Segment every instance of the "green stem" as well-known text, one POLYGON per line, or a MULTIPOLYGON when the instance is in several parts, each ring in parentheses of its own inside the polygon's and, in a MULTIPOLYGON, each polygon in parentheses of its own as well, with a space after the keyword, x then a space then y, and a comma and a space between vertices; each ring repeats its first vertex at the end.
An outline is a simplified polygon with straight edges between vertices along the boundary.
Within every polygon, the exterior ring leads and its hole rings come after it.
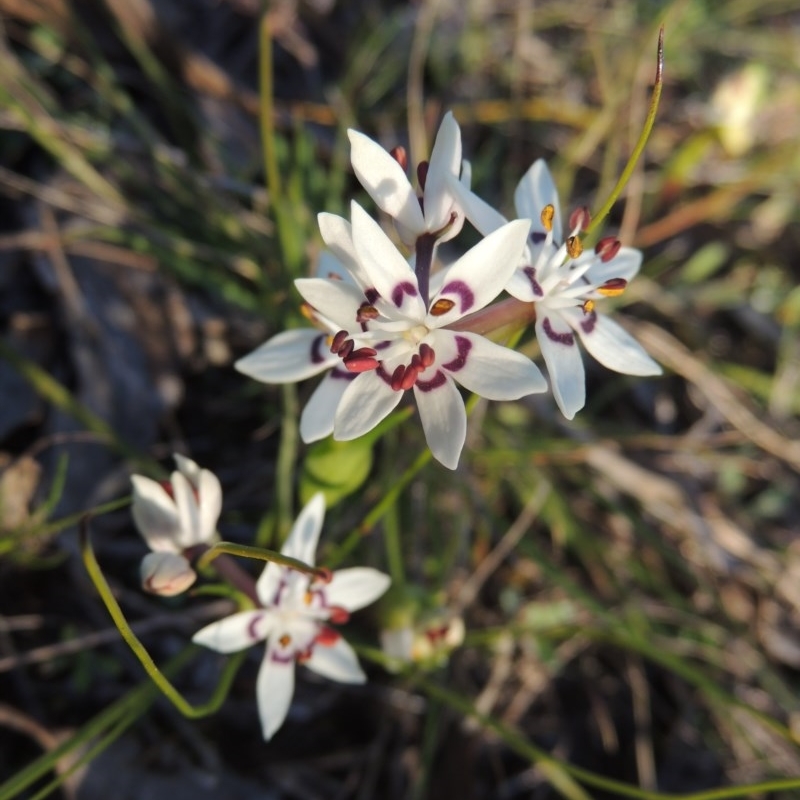
POLYGON ((330 572, 325 568, 310 566, 304 562, 275 551, 227 542, 219 542, 214 545, 200 557, 197 563, 198 570, 207 566, 223 553, 256 560, 275 563, 298 571, 315 578, 326 578, 330 572))
POLYGON ((587 235, 593 232, 607 215, 632 175, 637 162, 645 147, 652 130, 660 101, 663 85, 663 65, 664 61, 663 52, 664 30, 663 25, 659 32, 657 54, 657 66, 654 87, 646 120, 642 131, 631 155, 617 183, 600 209, 592 215, 592 220, 586 231, 587 235))
POLYGON ((299 429, 298 424, 299 408, 296 385, 286 384, 281 387, 282 391, 283 405, 280 444, 277 458, 276 477, 277 528, 281 543, 288 533, 294 517, 293 509, 294 477, 299 445, 299 429))
POLYGON ((226 664, 219 682, 208 702, 198 706, 193 706, 176 690, 163 672, 159 669, 146 649, 133 632, 104 577, 97 561, 91 544, 88 527, 88 517, 84 517, 81 526, 81 547, 82 555, 87 571, 121 635, 140 662, 152 680, 162 692, 185 717, 199 718, 215 712, 224 702, 236 673, 246 655, 246 650, 234 655, 226 664))

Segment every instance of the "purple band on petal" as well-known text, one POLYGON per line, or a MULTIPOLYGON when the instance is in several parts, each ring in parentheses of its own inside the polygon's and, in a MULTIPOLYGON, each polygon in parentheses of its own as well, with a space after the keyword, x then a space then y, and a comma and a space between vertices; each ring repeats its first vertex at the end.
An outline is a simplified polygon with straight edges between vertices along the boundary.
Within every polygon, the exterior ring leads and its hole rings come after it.
POLYGON ((556 332, 552 327, 549 318, 545 317, 542 324, 543 329, 549 339, 559 344, 570 346, 574 345, 574 336, 571 332, 561 333, 556 332))
POLYGON ((467 312, 474 305, 475 301, 474 293, 466 283, 460 280, 456 280, 446 284, 441 290, 440 295, 447 294, 456 294, 460 299, 460 309, 462 314, 467 312))
POLYGON ((318 364, 324 361, 325 357, 322 352, 324 343, 326 342, 327 338, 323 333, 314 339, 311 346, 311 354, 310 352, 311 363, 318 364))
POLYGON ((582 319, 580 323, 582 329, 584 333, 589 334, 593 331, 597 321, 597 315, 595 311, 592 311, 582 319))
POLYGON ((472 348, 472 343, 469 339, 456 335, 455 339, 457 347, 457 356, 451 361, 442 365, 442 368, 452 372, 456 372, 460 370, 465 366, 469 352, 472 348))
POLYGON ((258 614, 252 618, 247 627, 247 633, 249 637, 252 641, 257 641, 261 638, 256 631, 256 627, 263 617, 263 614, 258 614))
POLYGON ((404 281, 396 286, 393 290, 391 298, 396 307, 400 307, 403 303, 404 295, 408 295, 412 297, 417 295, 417 289, 415 285, 408 281, 404 281))
POLYGON ((540 244, 546 240, 547 237, 545 232, 532 231, 529 237, 532 244, 536 245, 540 244))
POLYGON ((536 279, 536 271, 534 267, 528 266, 523 269, 523 272, 529 280, 534 294, 537 297, 543 297, 544 293, 540 285, 536 279))
POLYGON ((285 655, 280 654, 275 650, 273 650, 271 656, 271 660, 276 663, 287 664, 293 662, 295 658, 294 652, 290 652, 285 655))
POLYGON ((348 371, 350 370, 343 370, 338 367, 334 367, 330 373, 330 377, 339 380, 344 380, 349 381, 353 380, 357 377, 359 373, 353 372, 348 371))
POLYGON ((426 381, 418 380, 416 382, 415 387, 424 392, 430 391, 440 387, 446 383, 446 378, 443 372, 438 369, 436 373, 431 379, 426 381))
POLYGON ((381 363, 374 371, 387 385, 391 385, 392 380, 391 379, 392 376, 388 374, 381 363))

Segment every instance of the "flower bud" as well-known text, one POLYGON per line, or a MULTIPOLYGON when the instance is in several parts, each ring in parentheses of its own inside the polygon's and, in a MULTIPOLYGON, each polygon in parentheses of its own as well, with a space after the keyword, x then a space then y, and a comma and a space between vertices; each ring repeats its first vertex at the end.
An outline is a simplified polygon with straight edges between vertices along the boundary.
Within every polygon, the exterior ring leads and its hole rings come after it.
POLYGON ((179 554, 168 552, 153 552, 145 556, 140 567, 140 576, 143 589, 150 593, 161 596, 174 596, 187 590, 195 581, 197 576, 185 557, 179 554))

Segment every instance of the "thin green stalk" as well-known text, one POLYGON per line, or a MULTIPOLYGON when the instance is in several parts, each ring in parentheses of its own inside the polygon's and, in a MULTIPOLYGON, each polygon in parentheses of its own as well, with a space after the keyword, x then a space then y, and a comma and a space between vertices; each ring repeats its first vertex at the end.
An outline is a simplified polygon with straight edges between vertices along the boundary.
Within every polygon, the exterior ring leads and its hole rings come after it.
POLYGON ((663 86, 663 68, 664 60, 663 53, 664 31, 663 25, 659 32, 657 54, 657 66, 654 87, 646 120, 642 131, 631 155, 617 183, 600 209, 592 215, 592 220, 586 231, 587 235, 593 232, 599 224, 607 215, 632 175, 638 160, 646 145, 653 127, 659 104, 663 86))
POLYGON ((281 541, 288 533, 294 517, 293 509, 294 481, 299 444, 299 428, 298 424, 299 408, 296 384, 285 384, 281 387, 283 403, 280 444, 277 457, 275 489, 277 509, 277 528, 281 541))
POLYGON ((224 702, 236 673, 246 655, 246 651, 233 655, 226 664, 219 682, 208 702, 198 706, 193 706, 176 690, 163 672, 159 669, 146 649, 133 632, 102 573, 93 551, 88 530, 88 518, 84 518, 81 528, 81 550, 85 566, 91 578, 122 637, 136 656, 150 677, 162 692, 184 716, 191 718, 200 718, 215 712, 224 702))
POLYGON ((298 571, 316 578, 327 576, 328 570, 321 568, 310 566, 306 563, 272 550, 227 542, 219 542, 212 546, 197 562, 198 569, 202 569, 212 563, 214 559, 223 554, 231 555, 268 562, 272 562, 298 571))
POLYGON ((396 505, 392 505, 387 511, 384 522, 384 540, 386 551, 388 568, 392 581, 392 586, 397 589, 405 585, 405 572, 398 516, 396 505))

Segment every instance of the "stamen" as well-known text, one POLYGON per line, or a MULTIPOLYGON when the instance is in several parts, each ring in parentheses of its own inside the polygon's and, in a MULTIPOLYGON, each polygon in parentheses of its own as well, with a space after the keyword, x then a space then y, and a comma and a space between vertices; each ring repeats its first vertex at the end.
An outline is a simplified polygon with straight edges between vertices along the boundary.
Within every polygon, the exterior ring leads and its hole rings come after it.
POLYGON ((327 647, 333 646, 341 638, 339 633, 334 629, 327 626, 321 626, 317 635, 315 638, 315 644, 327 647))
POLYGON ((552 231, 555 212, 554 204, 547 204, 543 209, 540 216, 540 221, 547 232, 552 231))
POLYGON ((594 310, 595 306, 595 302, 591 298, 584 301, 581 307, 584 314, 590 314, 594 310))
POLYGON ((367 347, 362 347, 352 352, 347 358, 343 359, 343 363, 348 371, 357 373, 369 371, 375 369, 379 366, 380 362, 373 357, 378 353, 375 349, 367 347))
POLYGON ((429 168, 429 161, 421 161, 417 167, 417 177, 419 185, 421 190, 424 191, 428 172, 429 168))
POLYGON ((566 248, 570 258, 574 259, 581 255, 583 251, 583 246, 581 240, 576 236, 570 236, 566 242, 566 248))
POLYGON ((351 614, 344 608, 339 606, 331 606, 329 620, 335 624, 344 624, 348 622, 351 614))
POLYGON ((399 391, 402 389, 402 385, 406 370, 406 366, 401 364, 396 367, 390 378, 390 385, 393 391, 399 391))
POLYGON ((339 349, 336 353, 339 356, 344 360, 351 356, 353 352, 355 347, 355 343, 353 339, 347 339, 339 349))
POLYGON ((445 298, 441 298, 432 305, 429 313, 433 316, 441 316, 447 313, 455 306, 455 302, 445 298))
POLYGON ((585 206, 581 206, 572 211, 569 218, 569 229, 572 230, 586 231, 590 225, 591 217, 589 209, 585 206))
POLYGON ((286 648, 290 645, 292 640, 290 634, 283 634, 279 639, 279 643, 282 647, 286 648))
POLYGON ((621 244, 620 240, 610 235, 599 240, 595 246, 595 253, 600 256, 602 262, 606 263, 615 257, 621 248, 621 244))
POLYGON ((617 296, 623 293, 627 285, 627 280, 620 278, 612 278, 597 288, 597 291, 604 296, 611 297, 617 296))
POLYGON ((364 303, 359 308, 356 315, 356 322, 361 323, 376 319, 380 315, 376 307, 368 303, 364 303))
POLYGON ((404 147, 399 145, 391 149, 390 154, 398 163, 405 172, 408 167, 408 158, 407 153, 404 147))
POLYGON ((419 355, 423 368, 427 369, 429 367, 434 363, 435 357, 435 353, 432 347, 425 343, 421 343, 419 349, 419 355))
POLYGON ((407 367, 400 386, 400 387, 404 392, 412 388, 416 382, 419 372, 419 370, 412 364, 407 367))
POLYGON ((348 331, 344 330, 340 330, 333 336, 330 347, 331 352, 338 354, 344 343, 348 340, 350 335, 348 331))

